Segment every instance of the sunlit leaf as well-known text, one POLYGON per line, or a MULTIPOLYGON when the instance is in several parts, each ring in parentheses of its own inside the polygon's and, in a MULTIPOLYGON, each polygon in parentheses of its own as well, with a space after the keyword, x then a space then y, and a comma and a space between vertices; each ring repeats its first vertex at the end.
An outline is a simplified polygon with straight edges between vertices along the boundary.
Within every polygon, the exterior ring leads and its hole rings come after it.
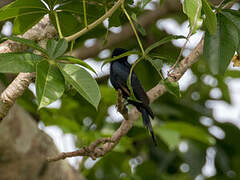
POLYGON ((58 99, 62 96, 65 88, 65 82, 63 77, 61 73, 55 64, 50 64, 45 60, 37 64, 36 79, 36 89, 39 108, 39 109, 45 107, 58 99))
POLYGON ((64 76, 66 81, 74 87, 85 99, 97 109, 99 103, 101 98, 100 91, 98 86, 96 82, 88 72, 82 68, 78 66, 71 64, 65 64, 59 63, 59 66, 61 71, 64 76))
POLYGON ((30 72, 35 72, 36 70, 36 65, 41 59, 42 61, 42 57, 38 55, 27 53, 4 53, 0 54, 0 72, 5 73, 11 73, 30 72))

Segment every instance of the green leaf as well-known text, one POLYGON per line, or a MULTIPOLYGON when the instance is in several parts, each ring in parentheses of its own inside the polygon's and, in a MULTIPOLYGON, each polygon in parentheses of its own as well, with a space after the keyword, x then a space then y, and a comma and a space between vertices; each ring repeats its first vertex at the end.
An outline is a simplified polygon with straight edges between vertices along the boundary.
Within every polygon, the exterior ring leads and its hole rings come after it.
POLYGON ((80 67, 72 64, 65 64, 59 63, 59 67, 61 71, 64 76, 66 81, 74 87, 85 99, 97 109, 99 103, 101 98, 100 91, 97 83, 95 79, 92 78, 92 77, 87 71, 80 67))
POLYGON ((206 16, 206 19, 204 20, 209 32, 210 32, 211 35, 214 35, 216 33, 217 21, 216 15, 211 8, 207 0, 202 0, 203 9, 206 16))
POLYGON ((49 57, 51 57, 49 58, 53 60, 59 57, 60 56, 62 56, 66 51, 68 47, 68 42, 64 39, 62 39, 58 41, 52 40, 54 39, 49 39, 47 43, 47 51, 49 57))
POLYGON ((182 137, 198 140, 199 141, 205 143, 209 145, 214 145, 216 141, 215 139, 202 129, 196 126, 194 126, 188 123, 182 122, 166 122, 168 123, 164 123, 161 127, 162 128, 174 131, 178 133, 182 137))
POLYGON ((142 36, 146 36, 146 31, 145 30, 142 26, 142 25, 138 23, 138 21, 137 17, 135 13, 132 13, 131 17, 137 24, 136 29, 137 27, 137 29, 141 34, 142 36))
POLYGON ((142 25, 138 23, 136 29, 137 27, 137 29, 141 34, 142 36, 146 36, 147 33, 146 32, 142 25))
MULTIPOLYGON (((70 36, 71 35, 79 31, 82 27, 78 20, 77 20, 75 16, 74 16, 69 12, 57 12, 57 14, 59 21, 61 31, 64 37, 70 36)), ((55 28, 56 30, 57 28, 57 26, 55 17, 53 13, 50 13, 50 19, 55 28)))
POLYGON ((164 79, 164 84, 168 92, 174 95, 179 98, 181 97, 181 95, 178 82, 170 82, 167 78, 165 81, 164 79))
POLYGON ((0 9, 0 21, 25 15, 29 15, 30 16, 38 12, 39 13, 44 13, 46 14, 48 10, 46 8, 43 3, 39 0, 30 0, 32 1, 26 0, 17 0, 12 3, 0 9))
POLYGON ((195 33, 196 29, 199 27, 198 22, 202 21, 201 20, 200 17, 201 13, 202 1, 200 0, 184 0, 183 6, 183 10, 186 15, 187 15, 189 19, 192 32, 195 33))
POLYGON ((46 106, 60 98, 63 95, 65 87, 65 82, 63 77, 61 73, 55 64, 50 64, 45 60, 43 61, 42 61, 37 64, 36 73, 36 87, 37 97, 39 105, 39 109, 46 106))
POLYGON ((235 25, 239 32, 240 32, 240 12, 236 10, 232 10, 228 9, 229 10, 225 10, 221 11, 222 16, 223 15, 230 21, 235 25))
POLYGON ((90 66, 85 62, 82 60, 72 56, 62 56, 57 58, 60 60, 67 60, 73 63, 78 64, 84 67, 85 67, 93 72, 97 75, 96 71, 90 66))
POLYGON ((181 140, 180 138, 180 134, 177 131, 173 130, 170 129, 165 127, 166 126, 160 126, 160 127, 156 129, 158 130, 156 132, 161 138, 168 146, 171 151, 175 150, 178 146, 181 140))
POLYGON ((203 54, 207 62, 210 69, 213 74, 223 74, 226 70, 238 46, 239 40, 238 36, 238 32, 234 24, 221 14, 218 14, 217 29, 216 34, 214 35, 210 35, 207 31, 206 33, 204 43, 204 47, 203 54))
POLYGON ((142 8, 143 8, 152 0, 142 0, 142 8))
POLYGON ((42 19, 45 14, 46 13, 39 13, 35 12, 30 15, 28 14, 29 15, 24 15, 16 17, 14 21, 13 32, 13 34, 22 34, 26 32, 26 31, 32 27, 42 19))
POLYGON ((54 59, 53 57, 54 55, 54 51, 55 53, 56 47, 58 42, 57 41, 53 39, 49 39, 47 42, 46 49, 48 56, 50 59, 54 59))
POLYGON ((163 67, 163 64, 161 60, 154 60, 149 56, 145 56, 145 57, 152 65, 156 70, 158 73, 161 79, 162 78, 163 80, 163 76, 161 72, 161 68, 163 67))
POLYGON ((35 72, 36 70, 35 68, 38 61, 42 60, 42 57, 34 54, 28 53, 2 53, 4 54, 0 54, 0 72, 5 73, 11 73, 30 72, 35 72))
POLYGON ((33 48, 46 55, 47 54, 46 50, 41 47, 36 43, 34 41, 23 38, 21 38, 14 36, 4 36, 3 39, 8 39, 13 41, 18 42, 22 44, 33 48))
POLYGON ((121 16, 123 15, 121 9, 117 9, 112 15, 109 19, 109 28, 114 27, 122 26, 121 25, 121 16))
POLYGON ((146 55, 147 54, 155 48, 157 48, 157 47, 169 42, 173 40, 178 39, 185 38, 183 39, 187 38, 183 36, 175 36, 171 35, 166 37, 165 37, 159 41, 158 41, 154 43, 145 50, 146 55))

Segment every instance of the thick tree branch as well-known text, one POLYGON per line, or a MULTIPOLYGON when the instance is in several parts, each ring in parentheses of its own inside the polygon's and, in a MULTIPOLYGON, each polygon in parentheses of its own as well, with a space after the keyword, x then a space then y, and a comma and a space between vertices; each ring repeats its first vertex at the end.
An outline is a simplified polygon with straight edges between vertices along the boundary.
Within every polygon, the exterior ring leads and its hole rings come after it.
MULTIPOLYGON (((112 136, 112 137, 108 139, 104 138, 99 139, 87 148, 86 147, 73 152, 60 153, 60 154, 55 157, 48 158, 48 161, 55 161, 66 158, 66 157, 83 156, 89 156, 93 158, 94 159, 98 157, 104 156, 107 152, 111 151, 118 143, 121 138, 122 137, 128 133, 128 132, 132 127, 135 121, 139 118, 140 112, 138 112, 136 108, 133 108, 128 115, 128 119, 123 121, 121 125, 118 129, 112 136), (99 147, 100 143, 97 143, 99 142, 103 143, 103 145, 99 147), (92 147, 94 143, 94 148, 92 148, 92 147)), ((187 69, 191 67, 191 65, 197 61, 200 54, 202 53, 203 49, 203 41, 204 37, 203 36, 201 40, 199 43, 191 53, 179 63, 179 66, 175 68, 168 78, 170 82, 174 82, 180 79, 186 71, 187 69)), ((160 84, 159 84, 146 93, 147 94, 150 100, 150 102, 152 102, 158 98, 167 91, 164 85, 160 84)))
POLYGON ((4 91, 0 96, 0 120, 7 115, 8 111, 14 104, 17 98, 21 96, 29 85, 32 80, 35 76, 35 73, 20 73, 4 91))

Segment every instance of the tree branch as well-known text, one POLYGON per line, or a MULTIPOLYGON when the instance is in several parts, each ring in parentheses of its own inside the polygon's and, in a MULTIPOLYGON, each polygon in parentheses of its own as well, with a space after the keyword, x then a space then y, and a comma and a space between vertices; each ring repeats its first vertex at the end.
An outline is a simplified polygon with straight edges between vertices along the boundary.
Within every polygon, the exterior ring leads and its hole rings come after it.
MULTIPOLYGON (((7 89, 3 93, 0 97, 0 122, 6 115, 16 99, 20 97, 28 86, 33 80, 34 73, 20 73, 17 77, 19 82, 25 82, 20 84, 24 87, 18 86, 17 87, 15 83, 11 83, 7 89), (15 97, 9 100, 9 95, 15 97), (11 89, 12 92, 6 92, 11 89), (20 88, 19 90, 13 88, 20 88)), ((84 47, 74 51, 73 55, 79 57, 83 59, 87 58, 92 57, 98 54, 102 49, 107 48, 124 41, 130 38, 133 34, 130 29, 130 25, 125 25, 123 28, 121 33, 117 34, 110 34, 108 38, 108 42, 105 47, 102 47, 102 41, 98 41, 94 47, 88 48, 84 47)), ((40 22, 31 29, 26 32, 23 36, 24 38, 34 40, 40 42, 40 44, 44 46, 46 40, 55 36, 56 35, 56 31, 49 21, 49 19, 46 15, 40 22)), ((166 1, 162 7, 152 12, 147 13, 141 17, 139 22, 145 27, 149 26, 151 24, 161 17, 162 17, 170 12, 175 12, 180 10, 180 3, 176 0, 166 1)), ((1 44, 0 53, 14 52, 19 51, 24 51, 25 46, 18 44, 20 43, 13 42, 9 40, 1 44)), ((114 12, 117 4, 116 3, 114 9, 111 10, 109 14, 114 12)), ((88 27, 89 31, 90 24, 88 27)), ((119 3, 123 1, 118 1, 119 3)))
MULTIPOLYGON (((104 138, 98 139, 87 148, 85 147, 73 152, 60 153, 60 154, 55 157, 52 157, 48 158, 48 161, 56 161, 61 159, 65 159, 66 157, 83 156, 88 156, 94 159, 103 156, 114 148, 118 143, 121 138, 122 137, 128 133, 128 132, 132 127, 134 123, 138 118, 140 114, 140 112, 138 112, 136 108, 133 108, 128 115, 128 119, 123 121, 121 125, 118 129, 112 136, 112 137, 108 139, 104 138), (97 146, 103 143, 103 145, 99 147, 97 146), (93 147, 92 149, 93 145, 94 143, 94 149, 93 147)), ((168 78, 170 82, 174 82, 180 79, 186 71, 187 69, 191 67, 191 65, 197 61, 200 54, 202 54, 203 48, 203 43, 204 35, 201 40, 192 52, 185 58, 180 62, 178 67, 174 68, 174 69, 168 78)), ((163 84, 159 84, 147 92, 147 94, 149 98, 151 103, 158 98, 167 91, 163 84)))

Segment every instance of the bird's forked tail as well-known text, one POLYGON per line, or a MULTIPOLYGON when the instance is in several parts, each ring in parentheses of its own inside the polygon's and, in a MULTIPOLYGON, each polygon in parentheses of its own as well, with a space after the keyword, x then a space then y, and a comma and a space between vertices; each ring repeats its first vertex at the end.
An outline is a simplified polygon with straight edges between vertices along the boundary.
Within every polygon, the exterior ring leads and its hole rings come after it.
POLYGON ((144 127, 145 125, 148 129, 152 137, 154 145, 157 146, 157 142, 156 137, 154 134, 154 133, 151 123, 148 113, 146 109, 141 107, 141 110, 144 127))

